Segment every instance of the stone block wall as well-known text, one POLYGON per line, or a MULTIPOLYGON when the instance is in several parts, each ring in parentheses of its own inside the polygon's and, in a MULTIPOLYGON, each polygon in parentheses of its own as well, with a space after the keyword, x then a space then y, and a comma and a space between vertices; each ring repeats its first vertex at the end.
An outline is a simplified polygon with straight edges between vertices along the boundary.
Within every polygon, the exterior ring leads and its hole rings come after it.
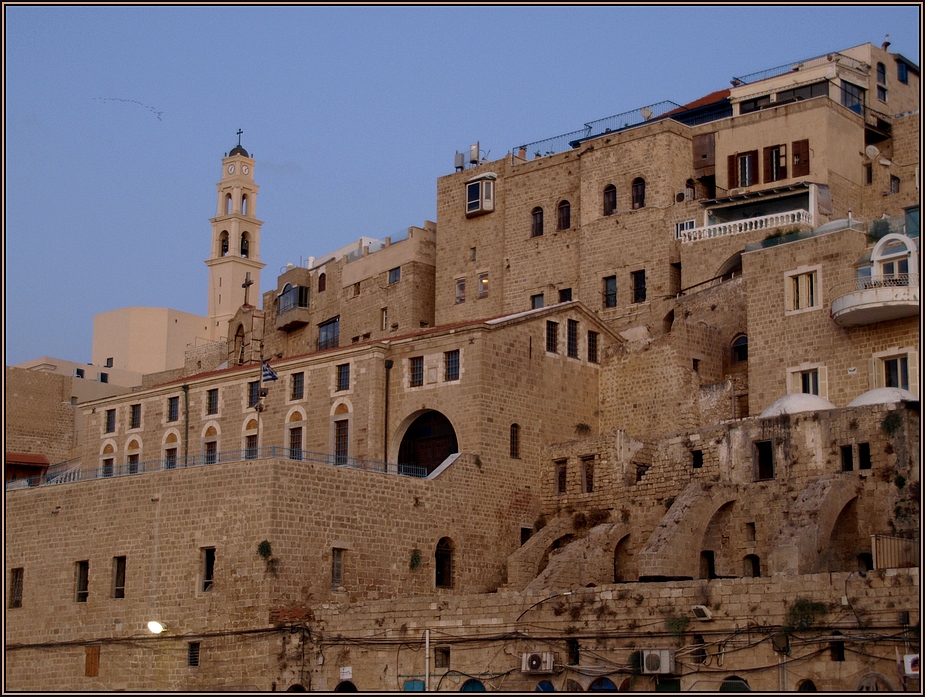
POLYGON ((10 452, 17 452, 45 455, 52 464, 70 459, 78 445, 75 427, 75 406, 71 405, 72 377, 22 369, 7 366, 5 370, 5 449, 10 452))

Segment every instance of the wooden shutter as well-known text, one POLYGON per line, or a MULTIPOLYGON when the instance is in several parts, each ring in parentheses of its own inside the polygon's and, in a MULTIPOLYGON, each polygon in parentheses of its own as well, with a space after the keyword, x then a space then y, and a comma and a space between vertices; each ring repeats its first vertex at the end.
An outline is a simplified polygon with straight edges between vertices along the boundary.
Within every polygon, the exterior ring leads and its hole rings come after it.
POLYGON ((728 189, 738 188, 737 163, 737 155, 730 155, 728 158, 728 189))
POLYGON ((792 177, 806 176, 810 173, 808 140, 801 140, 792 142, 792 150, 793 166, 792 177))
POLYGON ((99 672, 100 645, 90 645, 85 647, 85 677, 98 677, 99 672))
POLYGON ((715 162, 714 133, 693 136, 693 167, 697 176, 699 177, 715 175, 715 162))
POLYGON ((763 173, 762 182, 767 183, 773 181, 773 177, 771 164, 772 158, 772 147, 765 147, 763 150, 763 173))

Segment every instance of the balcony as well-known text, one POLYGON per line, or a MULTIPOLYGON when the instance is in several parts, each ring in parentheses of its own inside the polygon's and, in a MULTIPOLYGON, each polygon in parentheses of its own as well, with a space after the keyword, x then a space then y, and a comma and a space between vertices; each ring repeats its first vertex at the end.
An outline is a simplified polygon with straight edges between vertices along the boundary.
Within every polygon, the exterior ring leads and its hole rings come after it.
POLYGON ((701 240, 730 235, 734 235, 761 230, 766 230, 770 231, 777 228, 803 224, 813 226, 813 216, 809 211, 801 209, 788 211, 762 216, 721 223, 677 232, 676 237, 682 242, 688 243, 701 240))
POLYGON ((275 325, 276 330, 289 331, 310 323, 309 297, 309 288, 305 286, 290 286, 288 283, 285 289, 278 297, 275 325))
POLYGON ((831 291, 833 301, 831 315, 836 324, 843 327, 860 326, 919 315, 919 279, 917 274, 894 274, 864 277, 834 287, 831 291))

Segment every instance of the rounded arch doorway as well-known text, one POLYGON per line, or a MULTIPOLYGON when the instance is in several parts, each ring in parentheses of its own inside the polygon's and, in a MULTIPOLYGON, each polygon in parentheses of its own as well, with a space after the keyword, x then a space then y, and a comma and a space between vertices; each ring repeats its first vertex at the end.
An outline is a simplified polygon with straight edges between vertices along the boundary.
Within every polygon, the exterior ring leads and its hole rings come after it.
POLYGON ((458 443, 455 431, 449 420, 440 412, 428 410, 417 416, 408 426, 400 443, 398 458, 399 466, 403 473, 419 476, 428 476, 451 454, 458 452, 458 443))

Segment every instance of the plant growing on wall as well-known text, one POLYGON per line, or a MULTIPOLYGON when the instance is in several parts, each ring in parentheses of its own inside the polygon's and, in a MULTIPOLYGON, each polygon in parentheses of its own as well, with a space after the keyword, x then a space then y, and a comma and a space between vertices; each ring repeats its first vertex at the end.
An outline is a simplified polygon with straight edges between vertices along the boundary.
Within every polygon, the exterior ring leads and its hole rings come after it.
POLYGON ((279 560, 272 556, 272 550, 270 542, 265 539, 258 545, 256 553, 265 560, 266 571, 276 576, 278 568, 279 560))
POLYGON ((678 639, 686 632, 690 620, 686 615, 680 614, 672 614, 666 618, 665 623, 666 630, 678 639))
POLYGON ((583 436, 590 434, 591 426, 584 422, 580 422, 575 425, 575 431, 576 435, 583 436))
POLYGON ((902 427, 902 418, 896 411, 892 411, 884 417, 881 423, 881 428, 888 436, 892 436, 902 427))
POLYGON ((409 564, 409 568, 413 571, 420 567, 421 563, 421 553, 419 549, 413 549, 411 553, 409 564))
POLYGON ((825 603, 814 601, 804 598, 797 598, 788 609, 786 621, 786 627, 790 630, 805 630, 812 626, 817 620, 825 616, 828 611, 828 607, 825 603))

